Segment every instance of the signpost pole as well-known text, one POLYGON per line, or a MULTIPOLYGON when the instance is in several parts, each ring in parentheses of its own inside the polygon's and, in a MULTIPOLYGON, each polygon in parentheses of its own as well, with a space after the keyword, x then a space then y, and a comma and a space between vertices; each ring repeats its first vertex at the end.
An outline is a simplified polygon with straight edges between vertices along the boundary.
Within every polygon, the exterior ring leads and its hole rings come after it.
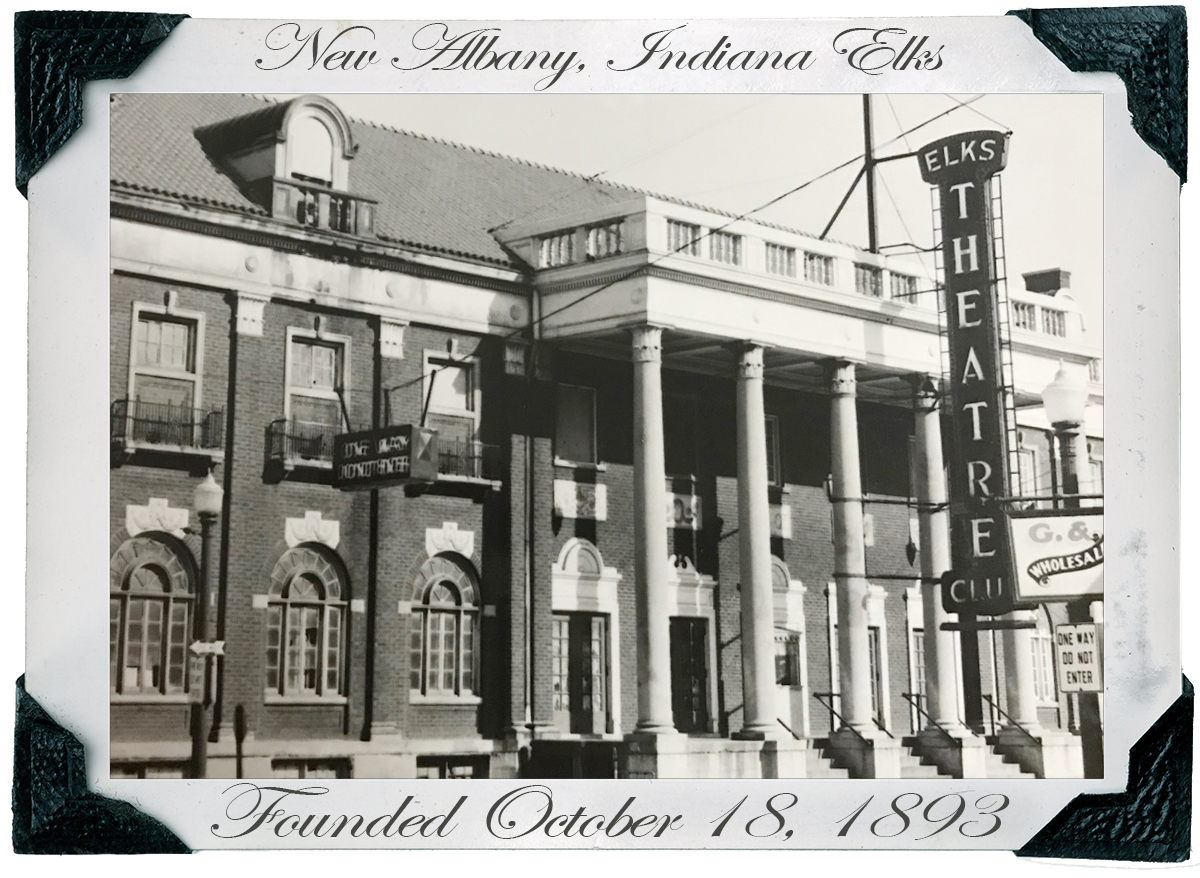
POLYGON ((959 616, 962 667, 964 723, 977 734, 983 734, 985 730, 983 707, 979 644, 979 630, 977 626, 977 618, 974 613, 960 612, 959 616))

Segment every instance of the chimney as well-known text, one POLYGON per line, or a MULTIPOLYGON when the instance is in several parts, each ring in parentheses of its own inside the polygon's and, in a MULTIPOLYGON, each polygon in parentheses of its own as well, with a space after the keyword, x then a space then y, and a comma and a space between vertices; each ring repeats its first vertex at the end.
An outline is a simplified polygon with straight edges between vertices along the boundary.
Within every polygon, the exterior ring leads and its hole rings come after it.
POLYGON ((1047 294, 1052 296, 1061 289, 1068 289, 1070 285, 1070 273, 1059 268, 1055 268, 1022 274, 1028 292, 1047 294))

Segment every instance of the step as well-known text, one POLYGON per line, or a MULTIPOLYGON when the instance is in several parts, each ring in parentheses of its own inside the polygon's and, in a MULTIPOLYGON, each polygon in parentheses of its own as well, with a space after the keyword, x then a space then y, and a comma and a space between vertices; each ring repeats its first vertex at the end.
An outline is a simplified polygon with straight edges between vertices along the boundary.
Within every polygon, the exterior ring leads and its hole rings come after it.
POLYGON ((806 777, 812 779, 849 779, 850 775, 847 769, 834 767, 830 758, 820 748, 815 747, 806 751, 806 777))

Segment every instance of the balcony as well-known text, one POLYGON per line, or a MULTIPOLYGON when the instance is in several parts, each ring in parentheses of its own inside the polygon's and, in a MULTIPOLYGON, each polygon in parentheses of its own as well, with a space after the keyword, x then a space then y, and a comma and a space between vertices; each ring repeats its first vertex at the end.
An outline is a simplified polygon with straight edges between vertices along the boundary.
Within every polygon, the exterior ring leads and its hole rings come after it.
POLYGON ((112 465, 119 466, 137 457, 182 458, 198 458, 210 463, 224 459, 224 419, 222 410, 198 409, 167 404, 124 399, 113 402, 110 408, 110 436, 112 465))
POLYGON ((366 237, 374 235, 374 224, 377 201, 331 189, 320 184, 303 182, 293 179, 275 178, 273 182, 273 212, 276 217, 290 220, 304 227, 366 237))
POLYGON ((475 441, 447 440, 438 437, 438 478, 483 481, 501 481, 504 474, 505 461, 502 456, 502 450, 499 446, 487 445, 475 441))
POLYGON ((282 419, 277 419, 267 426, 265 440, 265 479, 271 482, 278 481, 295 471, 308 471, 323 479, 332 478, 334 438, 340 429, 333 425, 282 419))

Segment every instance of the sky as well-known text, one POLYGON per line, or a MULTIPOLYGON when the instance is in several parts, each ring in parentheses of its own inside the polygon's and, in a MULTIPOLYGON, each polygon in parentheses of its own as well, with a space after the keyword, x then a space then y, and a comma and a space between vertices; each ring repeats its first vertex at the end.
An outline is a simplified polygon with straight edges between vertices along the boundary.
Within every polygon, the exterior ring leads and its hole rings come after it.
MULTIPOLYGON (((688 200, 741 215, 864 153, 863 107, 860 95, 718 95, 690 94, 592 95, 546 94, 492 95, 328 95, 350 116, 483 149, 688 200)), ((1011 131, 1009 158, 1002 182, 1010 290, 1024 288, 1020 274, 1055 267, 1071 272, 1071 291, 1083 308, 1090 343, 1100 345, 1102 312, 1102 107, 1099 95, 954 95, 900 94, 874 96, 872 110, 876 157, 906 153, 942 136, 978 128, 1011 131), (935 121, 906 136, 900 134, 940 115, 935 121)), ((929 186, 921 181, 915 157, 879 165, 877 195, 880 244, 933 244, 929 186)), ((813 234, 821 233, 861 166, 854 162, 753 216, 813 234)), ((867 241, 865 186, 861 182, 828 236, 864 248, 867 241)))

